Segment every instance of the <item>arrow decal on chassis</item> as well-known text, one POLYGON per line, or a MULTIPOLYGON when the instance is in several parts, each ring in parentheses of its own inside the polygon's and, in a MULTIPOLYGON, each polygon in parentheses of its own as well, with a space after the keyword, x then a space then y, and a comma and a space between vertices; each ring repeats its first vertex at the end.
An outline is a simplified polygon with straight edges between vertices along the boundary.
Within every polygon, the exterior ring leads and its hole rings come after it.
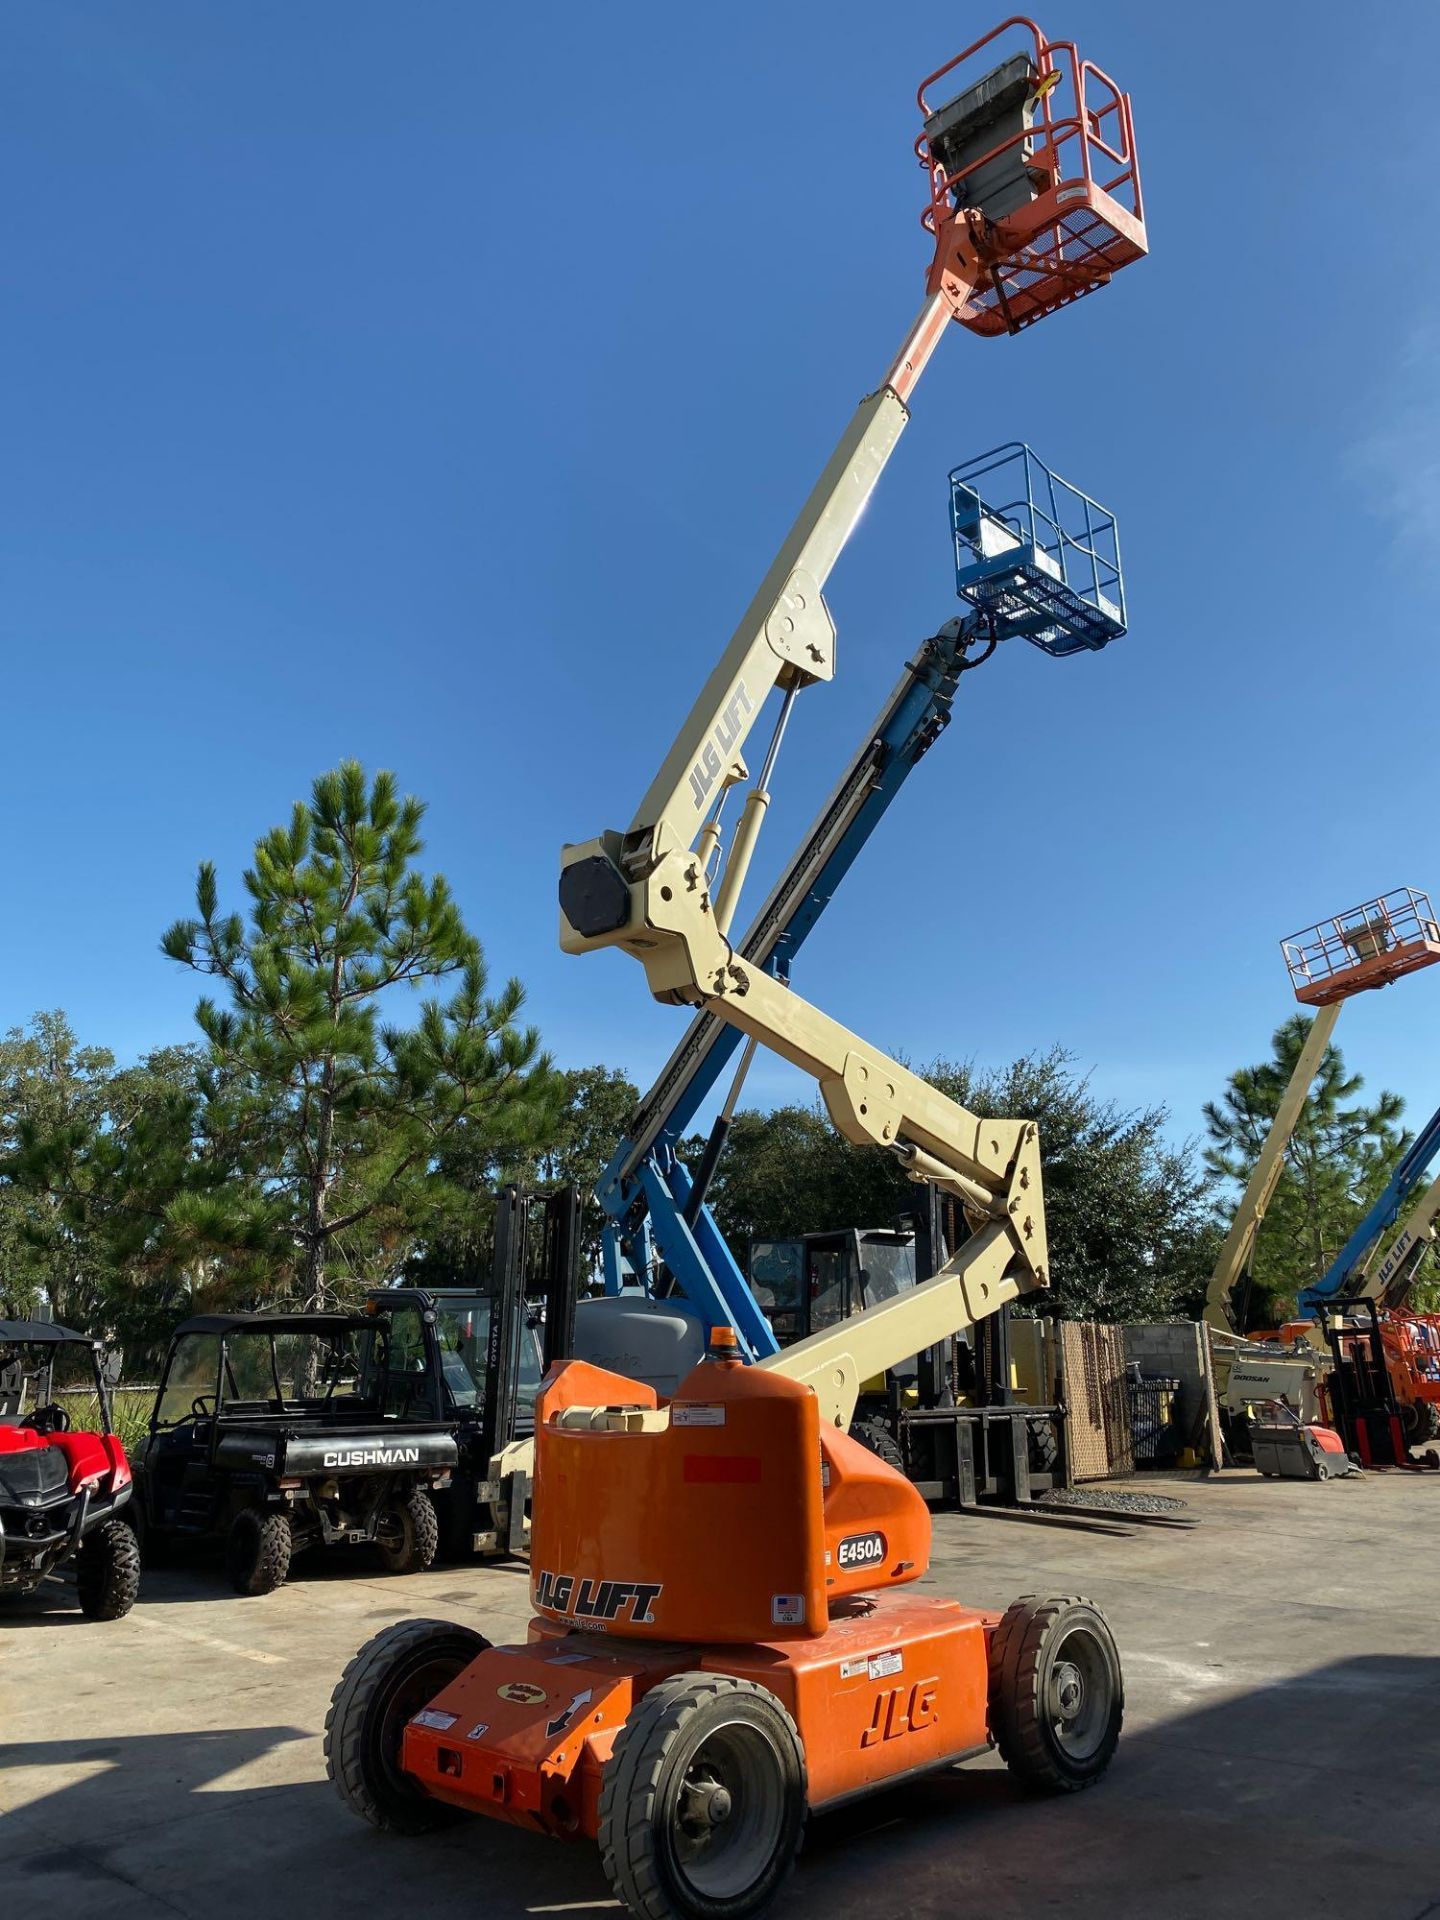
POLYGON ((571 1722, 582 1707, 589 1703, 593 1696, 592 1690, 588 1688, 576 1694, 558 1716, 547 1723, 545 1729, 547 1737, 554 1737, 563 1731, 571 1722))

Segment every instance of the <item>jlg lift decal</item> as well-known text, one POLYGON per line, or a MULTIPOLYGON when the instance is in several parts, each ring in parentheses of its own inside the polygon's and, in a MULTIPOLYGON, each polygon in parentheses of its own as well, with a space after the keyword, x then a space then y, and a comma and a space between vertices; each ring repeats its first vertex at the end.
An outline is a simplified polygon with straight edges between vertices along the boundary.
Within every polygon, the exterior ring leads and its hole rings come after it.
POLYGON ((860 1744, 864 1749, 932 1726, 937 1718, 935 1699, 940 1677, 932 1677, 882 1691, 876 1696, 871 1723, 862 1734, 860 1744))
POLYGON ((693 802, 697 809, 703 806, 715 783, 727 762, 726 758, 739 735, 741 717, 753 712, 753 703, 743 679, 738 684, 689 775, 693 802))
POLYGON ((663 1592, 662 1584, 589 1579, 577 1580, 575 1576, 538 1571, 533 1580, 533 1604, 544 1610, 574 1619, 577 1623, 603 1627, 607 1623, 626 1616, 633 1624, 649 1624, 654 1621, 653 1604, 663 1592))

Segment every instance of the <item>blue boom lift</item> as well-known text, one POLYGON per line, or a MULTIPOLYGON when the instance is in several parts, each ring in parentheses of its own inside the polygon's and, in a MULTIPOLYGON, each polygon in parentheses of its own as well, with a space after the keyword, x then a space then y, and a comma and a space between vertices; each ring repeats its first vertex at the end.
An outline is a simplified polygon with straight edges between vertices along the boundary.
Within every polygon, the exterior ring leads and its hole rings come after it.
MULTIPOLYGON (((950 514, 958 594, 967 610, 921 644, 841 779, 738 946, 746 961, 788 981, 792 961, 910 774, 948 724, 961 675, 988 660, 1002 641, 1020 636, 1054 657, 1099 650, 1125 631, 1124 591, 1115 517, 1046 468, 1027 446, 1012 442, 957 468, 950 474, 950 514)), ((653 1285, 659 1262, 705 1327, 733 1326, 750 1358, 776 1353, 777 1339, 705 1202, 755 1045, 711 1012, 700 1011, 636 1112, 596 1191, 609 1220, 603 1242, 606 1293, 653 1285), (694 1175, 680 1158, 679 1146, 739 1050, 741 1058, 694 1175)), ((783 708, 759 784, 766 790, 787 715, 783 708)))

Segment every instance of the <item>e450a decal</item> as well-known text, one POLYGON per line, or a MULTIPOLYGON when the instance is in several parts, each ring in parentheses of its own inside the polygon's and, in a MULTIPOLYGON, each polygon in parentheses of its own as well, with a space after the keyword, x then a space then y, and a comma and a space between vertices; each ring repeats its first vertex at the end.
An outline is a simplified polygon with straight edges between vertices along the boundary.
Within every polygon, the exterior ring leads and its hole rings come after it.
POLYGON ((882 1564, 886 1557, 887 1545, 885 1537, 879 1530, 845 1537, 840 1541, 836 1554, 837 1565, 842 1570, 873 1567, 882 1564))
POLYGON ((600 1627, 624 1617, 634 1624, 649 1624, 654 1622, 653 1604, 663 1592, 662 1584, 606 1580, 577 1579, 571 1575, 539 1571, 533 1576, 533 1603, 543 1610, 573 1619, 578 1623, 600 1627))

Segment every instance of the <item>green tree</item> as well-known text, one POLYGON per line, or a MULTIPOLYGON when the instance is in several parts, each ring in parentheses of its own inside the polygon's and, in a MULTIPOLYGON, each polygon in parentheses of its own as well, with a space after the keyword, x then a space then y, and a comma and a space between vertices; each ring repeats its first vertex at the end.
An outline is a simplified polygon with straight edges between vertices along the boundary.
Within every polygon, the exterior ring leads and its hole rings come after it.
POLYGON ((268 1240, 279 1278, 311 1304, 328 1298, 338 1271, 369 1281, 387 1276, 454 1198, 442 1164, 448 1150, 464 1141, 476 1158, 521 1160, 549 1140, 559 1095, 555 1075, 535 1029, 516 1024, 525 997, 517 979, 490 997, 480 944, 465 926, 445 878, 420 874, 422 802, 399 795, 393 774, 380 771, 372 781, 350 760, 315 781, 311 799, 259 841, 244 880, 249 916, 221 912, 215 869, 208 861, 198 871, 195 917, 175 923, 161 941, 166 955, 219 983, 225 1004, 205 995, 195 1013, 208 1047, 201 1089, 206 1134, 227 1143, 248 1179, 191 1189, 189 1226, 197 1247, 255 1249, 268 1240), (426 998, 412 1027, 382 1024, 380 1010, 402 992, 444 979, 453 983, 447 998, 426 998))
MULTIPOLYGON (((1338 1047, 1328 1047, 1285 1154, 1283 1168, 1257 1240, 1247 1303, 1239 1303, 1245 1326, 1273 1326, 1293 1313, 1299 1289, 1324 1273, 1386 1181, 1411 1138, 1400 1126, 1404 1103, 1398 1095, 1383 1090, 1373 1102, 1362 1099, 1363 1078, 1348 1071, 1338 1047)), ((1259 1154, 1308 1033, 1309 1017, 1296 1013, 1275 1031, 1270 1059, 1234 1072, 1221 1099, 1203 1108, 1210 1139, 1205 1158, 1211 1173, 1233 1184, 1236 1203, 1259 1154)))
POLYGON ((574 1182, 581 1194, 582 1250, 591 1267, 598 1261, 605 1216, 595 1195, 596 1188, 625 1131, 626 1123, 639 1101, 639 1087, 619 1070, 597 1065, 562 1072, 562 1096, 554 1136, 538 1157, 534 1175, 538 1183, 557 1186, 574 1182))
POLYGON ((63 1011, 36 1013, 27 1028, 11 1028, 0 1041, 0 1269, 0 1297, 6 1316, 24 1316, 46 1299, 58 1321, 88 1324, 104 1289, 96 1254, 84 1229, 64 1203, 63 1181, 36 1178, 30 1162, 38 1143, 66 1138, 78 1153, 104 1126, 107 1092, 115 1066, 114 1055, 104 1048, 81 1046, 63 1011))
MULTIPOLYGON (((1134 1321, 1160 1318, 1185 1309, 1202 1288, 1218 1240, 1207 1206, 1207 1182, 1191 1145, 1169 1143, 1165 1108, 1126 1111, 1097 1097, 1069 1054, 1057 1047, 991 1072, 941 1059, 919 1070, 937 1088, 978 1114, 1034 1119, 1040 1132, 1052 1283, 1042 1310, 1067 1317, 1134 1321)), ((810 1230, 891 1226, 920 1203, 917 1191, 888 1156, 844 1141, 818 1105, 738 1114, 710 1199, 722 1229, 738 1252, 751 1234, 786 1238, 810 1230)), ((700 1142, 687 1144, 692 1163, 700 1142)))

